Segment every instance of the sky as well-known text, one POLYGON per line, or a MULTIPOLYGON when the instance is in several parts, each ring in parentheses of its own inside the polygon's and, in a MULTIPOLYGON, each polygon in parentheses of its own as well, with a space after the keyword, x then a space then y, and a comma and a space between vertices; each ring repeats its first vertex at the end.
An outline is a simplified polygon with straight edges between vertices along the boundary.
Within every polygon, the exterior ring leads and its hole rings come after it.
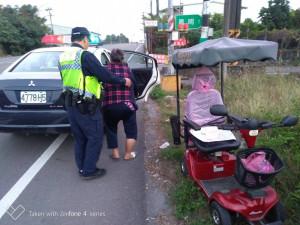
MULTIPOLYGON (((71 27, 82 26, 93 32, 100 33, 102 39, 111 34, 119 35, 121 33, 128 37, 130 41, 144 40, 142 15, 147 14, 151 12, 151 1, 152 3, 152 13, 156 15, 156 0, 85 0, 81 1, 61 0, 0 0, 0 5, 4 6, 9 5, 13 7, 16 5, 21 6, 25 4, 29 4, 37 6, 39 10, 39 16, 47 19, 46 24, 50 24, 50 20, 49 11, 46 11, 47 8, 51 8, 52 19, 52 23, 56 25, 71 27)), ((242 10, 241 15, 241 23, 247 18, 250 18, 257 23, 259 11, 263 7, 268 7, 268 0, 242 0, 242 6, 247 8, 242 10)), ((181 2, 184 6, 184 10, 183 14, 187 15, 194 14, 202 15, 202 6, 203 0, 173 0, 173 5, 180 5, 181 2), (188 4, 196 4, 197 5, 188 6, 188 4)), ((210 0, 209 9, 209 13, 223 13, 223 9, 224 5, 215 3, 214 2, 224 3, 224 0, 210 0)), ((300 7, 300 0, 290 0, 290 7, 294 10, 300 7)), ((168 8, 168 0, 160 0, 160 9, 168 8)))

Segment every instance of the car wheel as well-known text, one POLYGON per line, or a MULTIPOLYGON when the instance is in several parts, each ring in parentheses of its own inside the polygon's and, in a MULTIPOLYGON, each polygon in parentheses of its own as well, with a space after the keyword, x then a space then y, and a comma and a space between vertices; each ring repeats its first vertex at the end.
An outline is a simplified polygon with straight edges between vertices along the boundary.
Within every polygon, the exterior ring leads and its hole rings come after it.
POLYGON ((280 201, 270 209, 265 218, 269 223, 281 220, 283 223, 285 220, 285 216, 283 207, 280 201))
POLYGON ((231 219, 229 212, 229 211, 224 208, 218 203, 215 201, 213 201, 210 205, 210 211, 213 221, 215 225, 230 225, 232 224, 231 219))
POLYGON ((186 160, 184 157, 185 156, 182 156, 180 162, 181 173, 186 177, 188 176, 188 172, 186 160))

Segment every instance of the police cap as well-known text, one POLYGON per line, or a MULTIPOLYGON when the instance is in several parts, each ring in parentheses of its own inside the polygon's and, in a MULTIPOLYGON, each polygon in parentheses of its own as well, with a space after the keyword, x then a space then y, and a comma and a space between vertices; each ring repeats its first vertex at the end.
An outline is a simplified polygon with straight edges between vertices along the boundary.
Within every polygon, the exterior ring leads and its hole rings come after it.
POLYGON ((88 28, 82 27, 77 27, 73 28, 71 33, 72 37, 74 35, 82 35, 89 36, 90 34, 88 30, 86 29, 88 28))

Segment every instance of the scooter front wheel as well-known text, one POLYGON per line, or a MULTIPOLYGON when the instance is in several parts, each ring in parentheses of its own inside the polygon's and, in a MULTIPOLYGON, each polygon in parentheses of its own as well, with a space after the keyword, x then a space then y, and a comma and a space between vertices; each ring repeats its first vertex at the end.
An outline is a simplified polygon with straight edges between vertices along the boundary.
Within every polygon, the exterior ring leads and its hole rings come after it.
POLYGON ((188 172, 186 160, 184 156, 182 156, 180 162, 181 173, 186 177, 188 176, 188 172))
POLYGON ((230 215, 228 210, 227 210, 221 206, 218 202, 214 201, 210 204, 210 211, 213 221, 215 225, 230 225, 232 224, 230 215))
POLYGON ((265 218, 269 223, 279 221, 281 220, 283 223, 285 220, 285 218, 284 209, 280 201, 275 205, 271 208, 271 209, 267 214, 265 218))

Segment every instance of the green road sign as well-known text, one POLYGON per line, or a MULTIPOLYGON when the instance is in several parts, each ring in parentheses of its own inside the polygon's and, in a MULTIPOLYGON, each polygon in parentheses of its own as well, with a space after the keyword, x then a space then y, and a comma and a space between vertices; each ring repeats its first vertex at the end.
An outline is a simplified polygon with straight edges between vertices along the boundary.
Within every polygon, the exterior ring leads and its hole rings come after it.
POLYGON ((183 24, 188 23, 189 25, 189 29, 197 29, 201 27, 202 25, 202 17, 200 15, 196 14, 192 15, 176 15, 175 24, 175 29, 178 30, 178 24, 182 23, 183 24))

